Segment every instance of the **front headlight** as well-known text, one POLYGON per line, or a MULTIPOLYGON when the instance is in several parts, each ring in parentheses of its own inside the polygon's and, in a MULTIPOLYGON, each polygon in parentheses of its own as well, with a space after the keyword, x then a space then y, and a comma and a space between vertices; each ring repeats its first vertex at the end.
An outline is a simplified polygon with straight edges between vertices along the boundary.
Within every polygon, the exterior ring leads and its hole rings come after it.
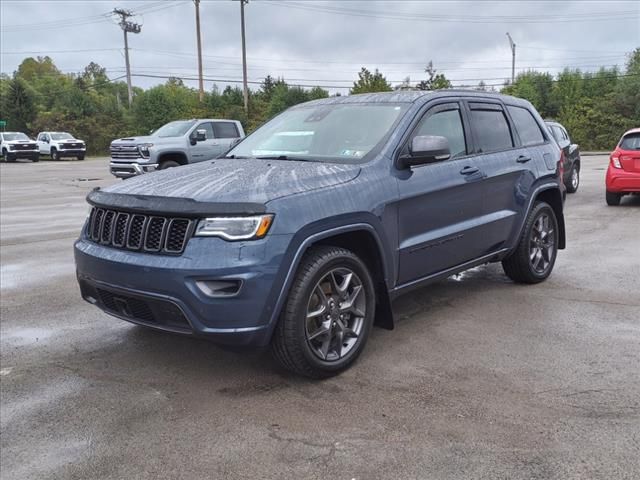
POLYGON ((250 240, 263 238, 267 233, 272 223, 274 215, 270 214, 263 215, 240 217, 211 217, 200 220, 196 228, 195 236, 213 236, 232 241, 237 240, 250 240))
POLYGON ((146 143, 144 144, 138 144, 138 147, 139 151, 143 157, 149 157, 149 147, 153 147, 154 143, 146 143))
POLYGON ((8 150, 12 150, 13 149, 13 145, 12 144, 8 144, 7 147, 8 150))

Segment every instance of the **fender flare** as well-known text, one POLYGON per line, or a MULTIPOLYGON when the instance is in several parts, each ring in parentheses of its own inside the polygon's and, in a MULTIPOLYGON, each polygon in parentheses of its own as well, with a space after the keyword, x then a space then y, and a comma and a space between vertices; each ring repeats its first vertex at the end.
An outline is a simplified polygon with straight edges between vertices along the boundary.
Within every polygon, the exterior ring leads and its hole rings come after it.
MULTIPOLYGON (((556 190, 563 208, 564 202, 560 188, 557 183, 545 183, 535 188, 529 197, 527 207, 518 227, 517 231, 517 235, 514 236, 513 245, 510 246, 509 251, 513 251, 517 246, 525 225, 527 217, 540 193, 549 190, 556 190)), ((556 213, 559 231, 559 249, 564 249, 566 244, 566 231, 563 211, 561 210, 559 215, 556 213)))
MULTIPOLYGON (((286 298, 301 260, 306 251, 319 241, 340 234, 357 231, 365 231, 372 235, 380 254, 383 271, 383 277, 384 289, 376 287, 376 316, 375 323, 387 329, 393 329, 394 321, 389 294, 389 276, 392 272, 389 268, 391 250, 387 246, 375 227, 367 221, 360 221, 356 223, 347 223, 327 228, 321 228, 312 224, 308 225, 300 230, 293 238, 289 250, 295 249, 284 278, 279 287, 275 304, 268 323, 271 335, 277 323, 286 298), (309 229, 318 231, 307 234, 309 229), (302 241, 296 241, 296 237, 302 237, 302 241)), ((287 263, 287 253, 283 258, 283 263, 287 263)))

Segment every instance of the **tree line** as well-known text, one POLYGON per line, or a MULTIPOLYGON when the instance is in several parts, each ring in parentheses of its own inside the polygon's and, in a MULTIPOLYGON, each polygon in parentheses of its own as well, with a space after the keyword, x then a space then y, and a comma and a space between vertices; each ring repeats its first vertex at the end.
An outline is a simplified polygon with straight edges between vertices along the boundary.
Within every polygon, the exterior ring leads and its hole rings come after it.
MULTIPOLYGON (((134 87, 134 101, 132 107, 128 107, 126 82, 109 80, 105 69, 92 61, 81 74, 61 73, 49 56, 24 59, 12 76, 0 75, 0 119, 7 121, 7 130, 20 131, 33 135, 45 130, 68 131, 86 141, 90 154, 106 154, 111 140, 124 136, 145 134, 172 120, 183 118, 227 118, 240 120, 246 131, 250 132, 269 119, 292 105, 310 100, 328 97, 330 92, 320 87, 306 88, 288 84, 284 79, 267 76, 257 89, 250 89, 248 114, 244 112, 242 88, 228 86, 221 90, 216 86, 205 94, 203 102, 199 101, 197 89, 187 87, 180 78, 170 78, 163 84, 146 89, 134 87)), ((554 78, 551 74, 534 71, 520 73, 513 84, 505 83, 500 91, 530 100, 543 117, 558 120, 567 127, 573 139, 584 149, 611 149, 625 129, 640 125, 640 49, 636 49, 629 57, 625 70, 603 68, 594 73, 566 69, 554 78)), ((428 90, 451 88, 452 83, 429 62, 425 70, 426 78, 414 83, 408 78, 394 88, 380 71, 362 68, 350 90, 350 94, 410 89, 428 90)), ((475 89, 487 90, 482 81, 475 89)))

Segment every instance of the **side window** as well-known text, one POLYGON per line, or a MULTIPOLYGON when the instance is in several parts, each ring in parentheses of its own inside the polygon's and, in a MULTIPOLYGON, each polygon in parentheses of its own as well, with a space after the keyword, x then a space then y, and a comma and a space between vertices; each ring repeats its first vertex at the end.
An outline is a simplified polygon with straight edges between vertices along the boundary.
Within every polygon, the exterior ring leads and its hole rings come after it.
POLYGON ((562 132, 560 128, 556 126, 551 126, 551 130, 554 137, 558 142, 562 141, 564 137, 562 132))
POLYGON ((570 138, 567 132, 563 127, 562 129, 563 135, 566 140, 570 141, 570 138))
POLYGON ((507 108, 514 122, 515 126, 523 145, 526 146, 535 145, 544 143, 545 139, 541 129, 537 122, 529 110, 521 107, 507 106, 507 108))
POLYGON ((510 128, 508 122, 502 109, 496 108, 492 106, 487 109, 472 106, 471 113, 471 119, 476 136, 475 139, 479 153, 491 152, 509 149, 514 146, 510 128))
POLYGON ((214 138, 212 125, 210 122, 206 122, 199 125, 197 127, 194 131, 193 133, 194 137, 197 130, 205 130, 206 132, 206 139, 210 139, 214 138))
POLYGON ((213 129, 215 138, 238 138, 239 136, 238 130, 236 124, 232 122, 213 122, 213 129))
POLYGON ((437 136, 442 136, 448 139, 452 158, 466 155, 467 151, 464 130, 461 115, 459 109, 452 109, 437 112, 432 114, 427 113, 418 126, 414 136, 428 135, 437 136))

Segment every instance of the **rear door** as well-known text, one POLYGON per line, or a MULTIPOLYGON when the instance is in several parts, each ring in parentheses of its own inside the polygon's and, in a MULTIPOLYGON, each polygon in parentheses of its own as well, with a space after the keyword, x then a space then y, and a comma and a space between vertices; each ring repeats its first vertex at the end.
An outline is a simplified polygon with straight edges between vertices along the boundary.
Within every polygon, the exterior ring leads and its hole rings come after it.
POLYGON ((640 173, 640 132, 629 133, 623 137, 620 143, 620 161, 622 168, 626 171, 640 173))
MULTIPOLYGON (((523 214, 531 187, 537 175, 535 164, 537 160, 542 161, 542 157, 536 159, 537 153, 519 140, 509 116, 503 105, 499 101, 488 100, 484 101, 471 101, 467 103, 471 122, 478 165, 485 173, 486 193, 483 200, 482 236, 484 249, 482 253, 487 254, 501 249, 510 240, 518 220, 523 214)), ((519 108, 513 114, 520 118, 523 114, 530 115, 527 110, 519 108)))
POLYGON ((225 121, 217 121, 213 123, 214 136, 217 142, 219 142, 221 149, 220 154, 227 152, 235 141, 241 137, 235 122, 225 121))
POLYGON ((434 274, 476 258, 482 249, 483 242, 478 227, 482 214, 483 174, 474 157, 469 154, 471 148, 468 122, 459 102, 448 102, 433 106, 428 109, 405 142, 400 154, 408 152, 408 145, 413 137, 419 135, 436 135, 448 137, 452 155, 450 159, 397 171, 399 193, 398 212, 399 268, 398 283, 403 284, 434 274))
POLYGON ((205 130, 206 139, 203 141, 195 142, 191 141, 190 151, 191 153, 191 163, 193 163, 213 159, 218 157, 222 151, 222 148, 219 142, 214 136, 214 132, 212 122, 202 122, 191 132, 191 139, 195 138, 198 130, 205 130))

